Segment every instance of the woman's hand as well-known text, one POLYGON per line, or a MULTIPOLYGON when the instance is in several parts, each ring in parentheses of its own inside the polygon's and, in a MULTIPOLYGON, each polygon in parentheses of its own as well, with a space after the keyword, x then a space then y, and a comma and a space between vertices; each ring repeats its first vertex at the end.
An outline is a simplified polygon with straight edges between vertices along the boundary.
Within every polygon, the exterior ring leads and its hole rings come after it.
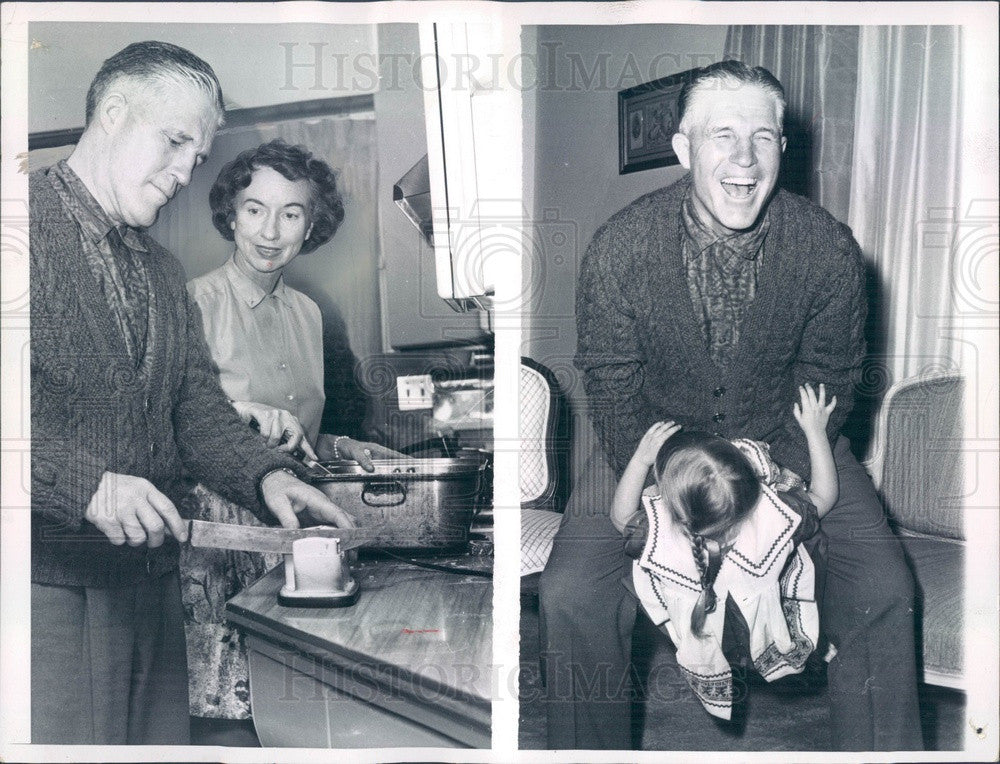
POLYGON ((793 414, 805 433, 825 438, 826 427, 830 416, 836 405, 837 401, 835 395, 827 404, 825 385, 820 383, 818 395, 808 383, 799 388, 800 402, 793 404, 793 414))
POLYGON ((633 459, 640 465, 649 468, 654 464, 657 455, 664 442, 682 428, 672 421, 661 421, 651 426, 644 435, 636 449, 633 459))
POLYGON ((252 426, 256 421, 260 434, 266 439, 268 447, 291 453, 299 449, 310 459, 316 460, 316 454, 306 437, 304 429, 298 419, 288 411, 260 403, 244 401, 234 401, 233 405, 242 420, 252 426))
POLYGON ((345 437, 337 437, 327 434, 321 434, 317 446, 317 450, 322 460, 332 460, 337 458, 356 461, 365 470, 370 472, 374 470, 373 459, 410 459, 406 455, 372 442, 364 442, 345 437))

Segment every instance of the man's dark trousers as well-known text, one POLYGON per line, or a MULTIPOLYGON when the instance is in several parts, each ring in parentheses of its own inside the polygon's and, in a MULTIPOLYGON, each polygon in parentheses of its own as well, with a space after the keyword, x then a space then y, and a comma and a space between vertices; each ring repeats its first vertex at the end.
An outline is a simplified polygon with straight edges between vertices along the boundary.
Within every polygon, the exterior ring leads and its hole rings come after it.
MULTIPOLYGON (((847 439, 839 438, 834 452, 840 484, 840 500, 822 521, 829 545, 821 627, 838 650, 828 670, 832 746, 836 750, 922 750, 917 692, 914 632, 914 585, 900 545, 886 521, 870 479, 850 451, 847 439)), ((577 485, 578 496, 571 500, 540 583, 541 638, 547 697, 548 749, 631 749, 629 680, 631 640, 637 604, 620 581, 631 573, 621 537, 608 517, 614 484, 609 471, 594 470, 577 485)))

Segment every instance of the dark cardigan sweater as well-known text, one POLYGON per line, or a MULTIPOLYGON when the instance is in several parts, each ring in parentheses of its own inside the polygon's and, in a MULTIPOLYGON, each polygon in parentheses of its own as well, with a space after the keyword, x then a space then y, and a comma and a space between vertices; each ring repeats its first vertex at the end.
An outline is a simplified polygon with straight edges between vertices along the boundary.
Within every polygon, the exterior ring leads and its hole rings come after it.
POLYGON ((808 480, 809 460, 804 436, 791 411, 800 383, 826 384, 828 396, 836 395, 839 402, 828 423, 828 435, 834 440, 853 404, 853 393, 864 355, 863 331, 866 315, 863 260, 849 229, 820 208, 795 195, 779 190, 770 203, 770 229, 765 243, 756 296, 746 315, 728 373, 712 363, 691 303, 682 254, 681 205, 690 184, 690 175, 676 183, 641 197, 616 214, 597 231, 584 257, 577 294, 578 368, 582 369, 595 430, 617 474, 621 475, 642 435, 655 421, 671 419, 687 427, 715 432, 727 438, 744 437, 769 442, 773 459, 808 480))
POLYGON ((146 478, 179 507, 188 482, 181 479, 182 471, 248 508, 268 524, 276 520, 259 502, 259 479, 273 469, 298 466, 294 461, 266 447, 264 440, 243 424, 227 400, 213 372, 197 306, 188 298, 181 263, 144 233, 139 234, 146 247, 150 289, 150 321, 155 327, 149 375, 139 375, 81 249, 79 228, 53 188, 44 170, 30 176, 30 225, 32 581, 47 584, 106 587, 126 585, 177 568, 178 545, 171 537, 159 548, 115 546, 83 516, 105 470, 146 478))

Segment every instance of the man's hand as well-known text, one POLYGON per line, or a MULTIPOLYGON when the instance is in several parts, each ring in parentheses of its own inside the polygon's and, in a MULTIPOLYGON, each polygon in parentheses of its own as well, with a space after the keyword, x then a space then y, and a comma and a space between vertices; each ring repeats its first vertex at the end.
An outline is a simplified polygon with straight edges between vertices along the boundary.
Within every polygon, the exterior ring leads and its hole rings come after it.
POLYGON ((365 470, 371 473, 374 469, 372 459, 406 459, 411 458, 401 453, 372 442, 364 442, 345 437, 338 438, 324 433, 319 439, 317 446, 317 450, 325 461, 335 459, 338 452, 341 459, 356 461, 365 470), (336 442, 336 452, 334 448, 334 442, 336 442))
POLYGON ((336 505, 318 489, 303 482, 288 472, 278 470, 267 474, 261 482, 260 489, 265 504, 284 528, 300 528, 298 515, 304 511, 319 522, 341 528, 357 527, 352 517, 336 505))
POLYGON ((309 459, 316 460, 316 454, 308 441, 303 427, 297 417, 285 410, 260 403, 244 401, 233 401, 232 405, 244 422, 248 424, 255 420, 261 435, 266 439, 268 447, 291 453, 298 449, 302 450, 309 459))
POLYGON ((162 545, 166 532, 182 542, 187 540, 187 525, 178 513, 173 503, 146 479, 130 475, 109 472, 105 472, 85 511, 84 517, 106 535, 112 544, 119 545, 126 543, 134 547, 145 545, 154 548, 162 545))

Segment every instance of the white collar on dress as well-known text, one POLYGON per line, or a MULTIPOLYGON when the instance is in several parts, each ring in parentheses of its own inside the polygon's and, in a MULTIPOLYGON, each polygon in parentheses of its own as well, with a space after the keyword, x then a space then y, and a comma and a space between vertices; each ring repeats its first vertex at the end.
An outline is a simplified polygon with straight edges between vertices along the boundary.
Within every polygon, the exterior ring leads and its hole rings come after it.
MULTIPOLYGON (((722 564, 732 563, 754 578, 764 578, 778 561, 785 559, 785 549, 801 520, 800 516, 785 504, 771 488, 762 484, 760 497, 754 509, 743 523, 722 564)), ((681 527, 674 520, 659 495, 646 495, 642 498, 650 523, 645 546, 637 564, 665 582, 693 592, 701 592, 700 577, 693 559, 690 540, 681 527)))
MULTIPOLYGON (((235 263, 235 254, 227 260, 225 267, 226 275, 238 297, 246 303, 251 309, 257 307, 269 294, 240 270, 235 263)), ((280 274, 272 294, 286 305, 293 308, 289 293, 289 290, 285 284, 283 276, 280 274)))

